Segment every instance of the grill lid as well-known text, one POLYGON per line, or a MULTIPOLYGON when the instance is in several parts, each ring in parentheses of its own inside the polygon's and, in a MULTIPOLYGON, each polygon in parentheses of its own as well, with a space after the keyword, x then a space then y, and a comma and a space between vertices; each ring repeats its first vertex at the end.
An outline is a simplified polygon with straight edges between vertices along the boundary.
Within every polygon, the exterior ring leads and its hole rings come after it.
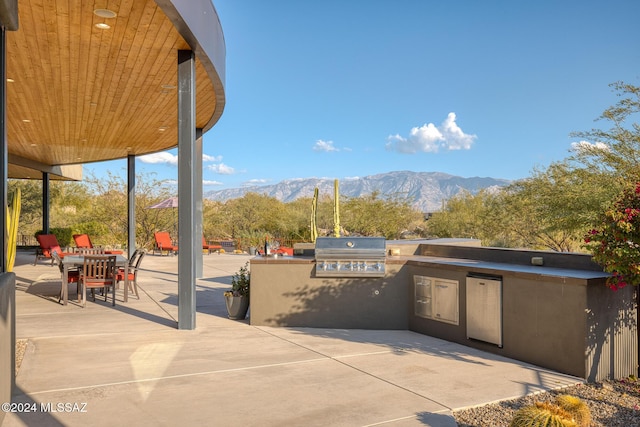
POLYGON ((318 237, 316 240, 315 255, 316 259, 385 259, 386 251, 386 241, 384 237, 342 237, 338 238, 332 237, 318 237))
POLYGON ((316 277, 383 277, 385 273, 386 247, 386 240, 382 237, 346 237, 342 238, 320 237, 316 239, 315 257, 316 261, 316 277))

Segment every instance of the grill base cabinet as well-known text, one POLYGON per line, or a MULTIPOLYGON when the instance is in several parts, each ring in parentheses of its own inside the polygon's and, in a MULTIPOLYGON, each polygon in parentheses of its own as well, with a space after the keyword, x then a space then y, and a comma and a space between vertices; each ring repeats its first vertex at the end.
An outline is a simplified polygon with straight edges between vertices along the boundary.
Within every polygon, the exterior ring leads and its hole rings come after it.
POLYGON ((467 338, 474 339, 502 346, 502 281, 498 278, 466 277, 466 324, 467 338))

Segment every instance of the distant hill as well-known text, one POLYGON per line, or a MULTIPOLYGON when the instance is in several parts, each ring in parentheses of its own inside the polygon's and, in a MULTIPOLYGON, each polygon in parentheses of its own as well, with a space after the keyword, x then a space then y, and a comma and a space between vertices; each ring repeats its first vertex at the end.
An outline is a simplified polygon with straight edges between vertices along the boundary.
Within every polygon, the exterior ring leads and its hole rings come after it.
MULTIPOLYGON (((465 191, 475 194, 482 189, 495 189, 508 185, 510 181, 502 179, 483 177, 474 177, 466 178, 438 172, 423 172, 397 171, 363 177, 358 179, 340 180, 340 194, 349 197, 360 197, 377 191, 382 195, 395 195, 407 197, 413 200, 413 206, 423 212, 432 212, 441 209, 443 201, 448 199, 465 191)), ((313 197, 314 188, 318 187, 320 194, 333 196, 334 188, 334 179, 308 178, 306 179, 285 180, 273 185, 254 186, 205 192, 203 198, 219 201, 224 201, 241 197, 250 192, 267 195, 284 202, 289 202, 301 197, 313 197)))

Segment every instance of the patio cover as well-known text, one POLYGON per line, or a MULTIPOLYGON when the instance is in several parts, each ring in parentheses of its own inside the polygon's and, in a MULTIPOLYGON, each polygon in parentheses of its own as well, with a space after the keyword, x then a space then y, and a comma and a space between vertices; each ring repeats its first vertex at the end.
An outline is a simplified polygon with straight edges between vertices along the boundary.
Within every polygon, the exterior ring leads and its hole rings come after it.
MULTIPOLYGON (((19 0, 17 31, 6 31, 6 41, 8 174, 10 178, 42 178, 42 172, 51 173, 51 179, 61 178, 80 179, 78 168, 69 166, 161 151, 177 146, 177 50, 192 50, 196 58, 196 127, 206 132, 221 116, 225 102, 224 85, 225 45, 221 27, 212 0, 152 0, 93 2, 78 0, 19 0), (108 28, 98 28, 96 24, 106 24, 108 28)), ((11 1, 0 0, 0 12, 6 8, 11 19, 11 1)))

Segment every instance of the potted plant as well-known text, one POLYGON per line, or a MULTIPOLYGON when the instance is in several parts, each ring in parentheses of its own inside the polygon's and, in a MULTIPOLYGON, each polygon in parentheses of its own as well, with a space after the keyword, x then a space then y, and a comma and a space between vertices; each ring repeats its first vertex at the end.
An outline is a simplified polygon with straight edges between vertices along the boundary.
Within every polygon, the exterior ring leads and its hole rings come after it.
POLYGON ((241 242, 243 248, 241 249, 247 248, 249 255, 256 255, 257 249, 261 246, 264 241, 264 232, 252 230, 241 233, 239 241, 241 242))
POLYGON ((245 318, 249 307, 250 295, 250 280, 249 261, 243 266, 232 277, 230 290, 224 292, 224 295, 229 319, 236 320, 241 320, 245 318))

